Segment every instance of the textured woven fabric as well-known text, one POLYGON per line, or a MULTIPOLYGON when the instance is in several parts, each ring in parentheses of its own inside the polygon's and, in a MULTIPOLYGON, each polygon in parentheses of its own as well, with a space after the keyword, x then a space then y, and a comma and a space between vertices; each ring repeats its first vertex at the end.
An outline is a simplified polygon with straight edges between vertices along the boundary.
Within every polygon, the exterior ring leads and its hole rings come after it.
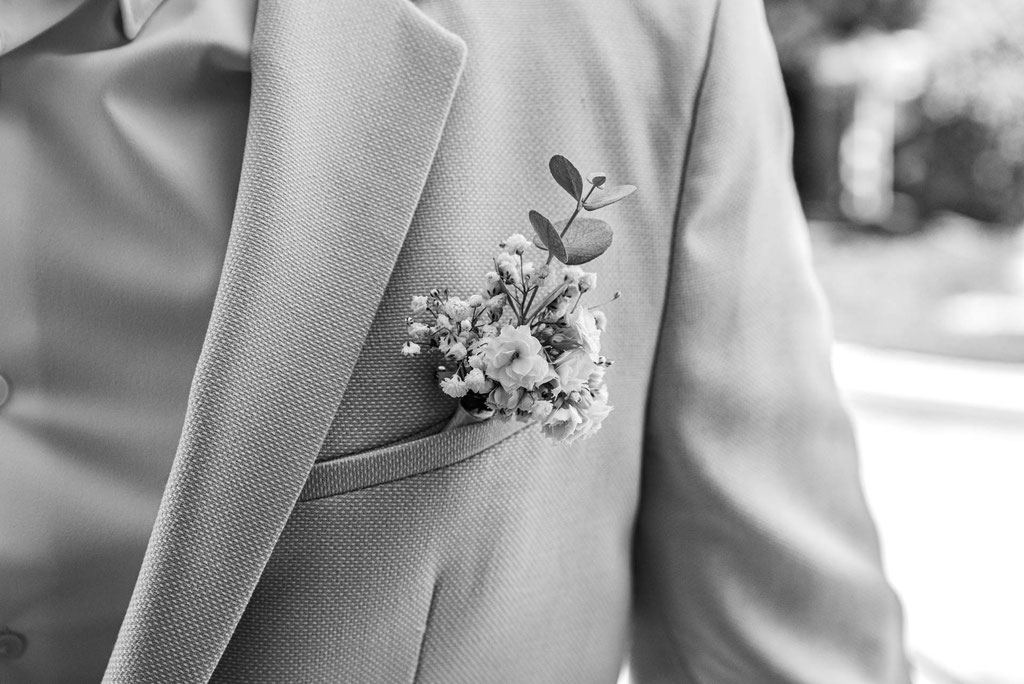
POLYGON ((571 449, 552 449, 536 428, 527 428, 469 459, 449 467, 370 488, 298 504, 214 679, 226 682, 615 682, 628 630, 630 521, 620 508, 621 488, 622 466, 595 468, 593 454, 571 449))
POLYGON ((789 137, 779 76, 758 0, 579 0, 494 3, 452 0, 296 3, 262 0, 254 48, 253 118, 237 218, 217 307, 193 390, 188 425, 135 595, 107 674, 110 682, 510 682, 613 682, 632 637, 634 667, 641 682, 904 682, 898 606, 882 575, 873 530, 857 486, 852 437, 830 377, 823 309, 809 272, 802 222, 788 172, 789 137), (555 448, 533 426, 501 436, 496 426, 404 441, 443 422, 455 407, 435 388, 434 358, 401 358, 409 298, 437 286, 474 293, 499 239, 527 227, 529 208, 558 217, 572 202, 546 175, 547 158, 556 153, 641 188, 634 198, 602 212, 617 231, 611 251, 595 262, 601 294, 625 293, 609 310, 603 350, 617 362, 607 376, 615 409, 596 438, 555 448))
POLYGON ((249 51, 257 0, 236 0, 230 4, 167 0, 131 43, 124 35, 150 16, 151 0, 29 0, 12 4, 0 0, 0 32, 31 26, 32 38, 0 57, 0 370, 13 392, 0 408, 0 628, 23 634, 29 646, 19 658, 0 658, 0 683, 96 682, 102 677, 131 596, 181 432, 187 397, 216 293, 238 187, 250 98, 249 51))

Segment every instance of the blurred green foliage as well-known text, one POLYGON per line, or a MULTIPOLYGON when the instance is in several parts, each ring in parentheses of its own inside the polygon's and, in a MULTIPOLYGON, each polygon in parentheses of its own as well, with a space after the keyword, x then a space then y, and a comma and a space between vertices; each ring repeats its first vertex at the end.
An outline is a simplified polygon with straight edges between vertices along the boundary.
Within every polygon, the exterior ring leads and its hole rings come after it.
POLYGON ((922 103, 928 117, 938 121, 966 118, 992 131, 1005 154, 1018 158, 1024 157, 1024 3, 1020 0, 931 0, 921 28, 929 38, 933 49, 932 78, 922 103))
POLYGON ((926 0, 765 0, 766 13, 782 63, 788 67, 798 67, 816 47, 823 42, 844 38, 868 29, 886 32, 913 26, 918 22, 926 5, 926 0))
POLYGON ((914 197, 924 214, 950 209, 989 223, 1017 225, 1024 221, 1024 3, 1019 0, 931 0, 920 27, 931 47, 930 77, 923 95, 907 112, 915 120, 896 150, 897 188, 914 197))
MULTIPOLYGON (((1018 225, 1024 222, 1024 0, 765 0, 765 7, 787 81, 796 128, 795 167, 803 196, 815 206, 829 206, 839 194, 834 146, 853 115, 853 108, 861 93, 874 87, 867 68, 861 82, 843 90, 823 84, 818 67, 834 45, 856 45, 860 36, 889 34, 908 27, 916 30, 928 47, 928 75, 922 92, 899 104, 895 148, 894 186, 910 222, 922 221, 938 212, 951 210, 991 224, 1018 225)), ((879 83, 884 81, 887 64, 875 61, 879 83)))

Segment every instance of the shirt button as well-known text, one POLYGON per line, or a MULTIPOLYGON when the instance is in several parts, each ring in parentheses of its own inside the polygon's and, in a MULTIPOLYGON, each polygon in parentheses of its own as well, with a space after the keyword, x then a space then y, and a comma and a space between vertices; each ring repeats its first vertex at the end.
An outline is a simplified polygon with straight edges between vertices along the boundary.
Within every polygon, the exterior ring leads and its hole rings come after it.
POLYGON ((26 641, 23 636, 14 632, 6 631, 0 633, 0 661, 5 661, 18 659, 24 654, 26 647, 26 641))
POLYGON ((10 395, 10 385, 6 378, 0 373, 0 407, 2 407, 7 401, 10 395))

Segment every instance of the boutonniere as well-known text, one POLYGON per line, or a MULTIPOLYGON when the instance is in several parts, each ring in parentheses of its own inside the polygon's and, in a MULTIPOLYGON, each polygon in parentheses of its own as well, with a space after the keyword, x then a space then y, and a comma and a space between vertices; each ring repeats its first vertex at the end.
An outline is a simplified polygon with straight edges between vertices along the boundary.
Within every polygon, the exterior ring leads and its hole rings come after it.
POLYGON ((582 299, 596 289, 597 275, 579 267, 603 254, 612 243, 613 231, 606 222, 582 215, 626 198, 637 189, 631 185, 607 187, 605 173, 589 174, 586 187, 579 171, 563 156, 553 156, 548 166, 555 181, 572 196, 576 204, 569 218, 552 223, 536 210, 528 213, 535 234, 532 241, 517 233, 503 240, 481 291, 464 299, 443 288, 412 298, 412 316, 407 319, 409 338, 401 352, 409 357, 436 348, 445 361, 438 369, 439 388, 446 394, 460 400, 458 412, 449 426, 488 419, 496 415, 540 422, 543 432, 554 441, 569 443, 594 434, 612 409, 603 375, 612 362, 600 353, 601 337, 608 319, 598 306, 585 306, 582 299), (531 246, 547 254, 540 266, 526 258, 531 246))

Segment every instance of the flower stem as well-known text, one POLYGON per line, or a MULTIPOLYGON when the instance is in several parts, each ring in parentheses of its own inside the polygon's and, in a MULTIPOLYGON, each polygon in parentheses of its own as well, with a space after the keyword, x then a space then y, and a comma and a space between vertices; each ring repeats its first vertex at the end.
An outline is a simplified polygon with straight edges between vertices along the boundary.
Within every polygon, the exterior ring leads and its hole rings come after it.
MULTIPOLYGON (((585 197, 578 201, 575 209, 561 232, 559 238, 564 237, 570 227, 579 214, 584 204, 589 198, 597 186, 593 184, 585 197)), ((550 264, 553 257, 553 255, 549 250, 548 258, 545 264, 550 264)))
POLYGON ((538 305, 537 309, 527 320, 528 324, 532 323, 534 318, 548 306, 555 299, 562 294, 567 287, 567 283, 563 283, 556 289, 538 305))

